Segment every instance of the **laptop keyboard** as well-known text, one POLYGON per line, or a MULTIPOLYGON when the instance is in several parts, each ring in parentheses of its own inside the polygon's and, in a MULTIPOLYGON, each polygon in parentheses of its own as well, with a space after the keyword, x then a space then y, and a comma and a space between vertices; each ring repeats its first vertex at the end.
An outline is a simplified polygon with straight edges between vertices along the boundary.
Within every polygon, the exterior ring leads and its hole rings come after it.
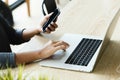
POLYGON ((75 49, 72 53, 68 58, 65 63, 68 64, 72 64, 76 65, 87 66, 90 61, 97 50, 102 41, 102 40, 95 39, 91 39, 83 38, 75 49))

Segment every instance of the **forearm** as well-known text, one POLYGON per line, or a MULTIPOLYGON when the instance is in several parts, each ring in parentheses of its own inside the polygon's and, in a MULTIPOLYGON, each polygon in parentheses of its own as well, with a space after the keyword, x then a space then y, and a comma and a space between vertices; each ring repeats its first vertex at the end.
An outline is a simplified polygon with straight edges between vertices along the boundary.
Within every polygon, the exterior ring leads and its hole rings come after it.
POLYGON ((34 36, 40 33, 41 31, 39 29, 35 28, 33 29, 28 29, 27 31, 27 29, 23 31, 23 38, 24 40, 28 40, 32 38, 34 36))
POLYGON ((15 60, 16 58, 16 62, 17 66, 19 64, 24 64, 32 62, 36 60, 41 59, 40 55, 40 51, 32 51, 30 52, 26 52, 20 53, 16 53, 15 60))

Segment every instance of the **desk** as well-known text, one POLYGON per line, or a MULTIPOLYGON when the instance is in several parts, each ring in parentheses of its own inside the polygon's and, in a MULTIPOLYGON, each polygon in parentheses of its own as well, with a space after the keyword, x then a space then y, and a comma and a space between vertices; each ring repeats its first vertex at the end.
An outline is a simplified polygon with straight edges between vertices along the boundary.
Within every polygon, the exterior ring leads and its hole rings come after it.
MULTIPOLYGON (((88 34, 90 35, 101 36, 105 33, 107 28, 110 23, 111 20, 115 14, 115 13, 120 7, 120 0, 91 0, 73 0, 60 12, 62 12, 58 20, 58 23, 59 27, 56 32, 53 33, 49 35, 45 35, 44 37, 36 36, 21 49, 20 51, 27 51, 34 50, 38 49, 44 45, 49 39, 58 40, 63 34, 68 33, 88 34)), ((120 80, 120 69, 119 71, 120 65, 120 38, 118 32, 119 34, 120 28, 120 19, 119 19, 114 33, 111 39, 110 43, 106 48, 103 54, 103 55, 96 66, 93 72, 92 73, 88 73, 72 71, 59 69, 45 67, 41 67, 39 64, 39 62, 33 63, 25 66, 25 70, 24 72, 25 74, 30 72, 33 75, 35 75, 39 73, 44 73, 49 74, 55 77, 58 77, 58 80, 120 80)))

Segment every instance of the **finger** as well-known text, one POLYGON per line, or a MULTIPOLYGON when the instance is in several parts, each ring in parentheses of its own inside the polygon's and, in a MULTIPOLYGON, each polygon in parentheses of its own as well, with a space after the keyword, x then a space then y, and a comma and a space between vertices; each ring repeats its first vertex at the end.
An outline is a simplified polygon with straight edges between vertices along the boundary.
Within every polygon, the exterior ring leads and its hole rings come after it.
POLYGON ((58 41, 58 42, 54 44, 54 47, 60 46, 62 43, 62 41, 58 41))
POLYGON ((52 39, 52 43, 53 45, 59 42, 60 41, 53 41, 52 39))
POLYGON ((45 31, 47 31, 44 33, 51 33, 51 30, 48 28, 47 27, 45 31))
POLYGON ((48 21, 49 17, 53 14, 53 12, 45 16, 45 20, 46 18, 48 21))
POLYGON ((66 51, 66 47, 64 45, 60 45, 60 46, 55 47, 56 51, 58 50, 62 50, 66 51))
POLYGON ((51 26, 47 28, 51 30, 51 31, 55 31, 55 30, 54 26, 51 26))
POLYGON ((53 23, 54 24, 50 24, 46 29, 46 32, 49 33, 52 31, 55 31, 55 28, 57 28, 57 24, 53 23))
POLYGON ((49 27, 46 28, 49 29, 50 33, 52 31, 55 31, 56 24, 55 26, 51 24, 50 23, 49 27))
POLYGON ((44 25, 47 20, 48 22, 48 20, 53 13, 51 13, 45 16, 44 17, 41 22, 40 25, 43 26, 44 25))
POLYGON ((57 42, 55 45, 54 43, 54 47, 55 47, 63 45, 67 48, 68 46, 69 48, 69 44, 63 41, 61 41, 57 42))
POLYGON ((58 26, 56 23, 52 22, 53 23, 49 24, 55 28, 59 27, 58 26))

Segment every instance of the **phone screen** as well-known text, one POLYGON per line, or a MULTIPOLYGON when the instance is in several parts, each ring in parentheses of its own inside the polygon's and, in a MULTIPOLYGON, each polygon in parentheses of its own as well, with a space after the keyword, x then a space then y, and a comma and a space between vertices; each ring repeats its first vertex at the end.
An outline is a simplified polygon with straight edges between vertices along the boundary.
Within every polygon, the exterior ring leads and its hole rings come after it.
POLYGON ((48 14, 52 12, 57 8, 55 0, 45 0, 45 4, 48 14))
POLYGON ((49 24, 55 20, 59 15, 60 14, 60 10, 59 9, 55 9, 53 13, 48 20, 43 26, 43 31, 44 33, 49 24))

